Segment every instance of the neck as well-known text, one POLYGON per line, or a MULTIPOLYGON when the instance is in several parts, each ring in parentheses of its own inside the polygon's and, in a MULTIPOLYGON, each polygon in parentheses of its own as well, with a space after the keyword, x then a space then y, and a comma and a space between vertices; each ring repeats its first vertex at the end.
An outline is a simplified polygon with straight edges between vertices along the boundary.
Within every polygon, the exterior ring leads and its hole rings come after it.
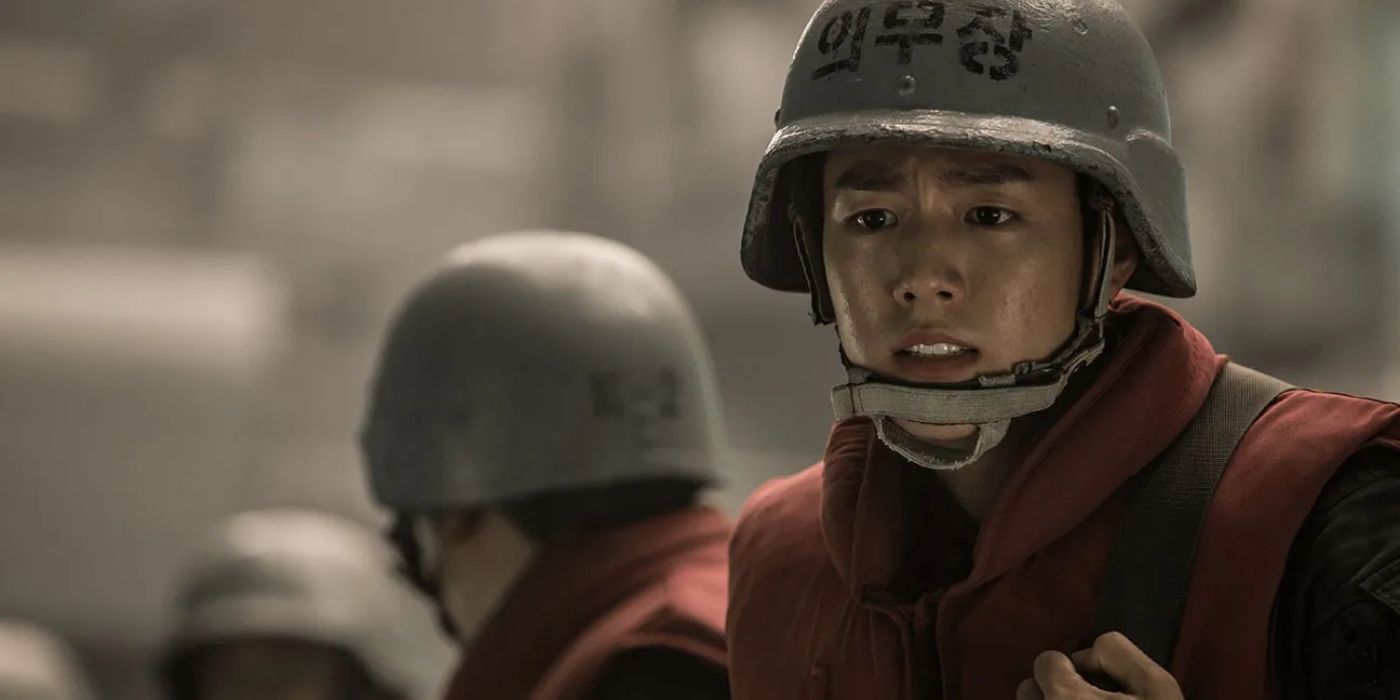
POLYGON ((453 624, 462 643, 469 644, 489 618, 494 614, 532 560, 535 548, 527 537, 503 514, 492 508, 486 512, 479 528, 469 537, 459 541, 445 543, 440 555, 440 582, 439 600, 453 624))

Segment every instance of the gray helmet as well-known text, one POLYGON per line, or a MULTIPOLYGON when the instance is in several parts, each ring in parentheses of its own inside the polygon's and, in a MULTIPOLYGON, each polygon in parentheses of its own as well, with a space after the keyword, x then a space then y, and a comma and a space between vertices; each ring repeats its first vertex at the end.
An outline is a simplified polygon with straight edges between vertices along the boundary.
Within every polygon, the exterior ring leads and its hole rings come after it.
POLYGON ((310 510, 277 509, 244 512, 223 523, 205 540, 187 566, 178 591, 175 629, 167 654, 167 670, 174 672, 185 653, 210 643, 250 637, 282 637, 317 642, 350 653, 379 683, 408 697, 425 697, 435 690, 450 659, 450 650, 435 631, 432 611, 399 583, 394 556, 375 533, 337 516, 310 510))
POLYGON ((481 506, 544 492, 654 478, 671 478, 711 484, 717 477, 715 459, 719 430, 716 379, 696 318, 670 279, 640 253, 614 241, 578 233, 524 232, 487 237, 458 247, 406 300, 388 332, 361 437, 374 494, 384 505, 406 512, 481 506))
POLYGON ((0 619, 0 698, 7 700, 92 700, 95 696, 68 645, 51 633, 37 626, 16 620, 0 619))
MULTIPOLYGON (((1114 197, 1142 252, 1144 261, 1128 284, 1129 288, 1180 298, 1195 294, 1189 246, 1183 168, 1170 144, 1170 120, 1163 81, 1149 45, 1116 0, 964 0, 914 1, 826 0, 805 29, 792 60, 776 120, 778 130, 758 168, 741 245, 741 259, 749 277, 775 290, 821 292, 820 260, 806 265, 802 246, 794 238, 788 166, 799 157, 844 146, 881 144, 937 146, 986 150, 1053 161, 1096 180, 1114 197)), ((816 306, 819 321, 829 321, 816 306)))

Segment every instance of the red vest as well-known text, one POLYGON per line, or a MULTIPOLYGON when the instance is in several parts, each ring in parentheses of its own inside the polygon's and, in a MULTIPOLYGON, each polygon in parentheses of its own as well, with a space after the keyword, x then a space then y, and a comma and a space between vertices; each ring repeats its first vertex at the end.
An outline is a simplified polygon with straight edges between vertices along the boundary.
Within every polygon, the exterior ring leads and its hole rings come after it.
MULTIPOLYGON (((969 700, 1009 700, 1041 650, 1077 651, 1091 644, 1099 583, 1123 502, 1120 487, 1172 442, 1197 412, 1225 358, 1216 355, 1206 339, 1171 311, 1146 301, 1121 296, 1114 304, 1114 326, 1124 331, 1113 354, 1101 361, 1091 385, 1062 401, 1048 428, 1019 449, 1018 462, 976 535, 970 575, 948 587, 901 598, 890 591, 915 556, 921 564, 949 554, 947 544, 915 527, 909 492, 918 470, 884 447, 865 418, 836 424, 822 464, 764 486, 746 505, 731 546, 730 674, 736 700, 938 698, 969 700)), ((1349 455, 1377 442, 1400 449, 1400 406, 1354 397, 1299 390, 1287 393, 1261 415, 1238 445, 1208 510, 1171 670, 1188 699, 1273 697, 1270 651, 1272 609, 1292 540, 1327 479, 1349 455)))
POLYGON ((498 612, 471 643, 448 689, 447 700, 570 700, 586 698, 609 661, 627 650, 658 647, 674 649, 722 667, 725 661, 723 626, 725 612, 726 544, 731 529, 723 516, 710 508, 697 508, 645 520, 589 539, 559 544, 539 552, 498 612))

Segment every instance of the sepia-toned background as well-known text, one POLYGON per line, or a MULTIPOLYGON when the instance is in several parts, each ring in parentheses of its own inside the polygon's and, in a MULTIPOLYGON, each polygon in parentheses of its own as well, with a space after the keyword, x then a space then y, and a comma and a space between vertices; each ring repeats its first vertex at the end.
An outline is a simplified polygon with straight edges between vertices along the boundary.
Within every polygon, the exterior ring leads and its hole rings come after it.
MULTIPOLYGON (((722 381, 730 448, 724 505, 734 510, 756 483, 815 461, 829 425, 828 388, 840 378, 834 333, 808 322, 806 298, 769 292, 747 281, 738 265, 738 241, 752 170, 769 137, 786 63, 815 0, 5 0, 0 3, 0 612, 49 624, 73 641, 108 698, 155 698, 151 666, 170 624, 168 608, 178 564, 209 525, 236 510, 265 505, 315 505, 377 525, 362 482, 354 438, 381 329, 400 296, 437 256, 462 241, 508 229, 561 226, 616 237, 654 258, 688 294, 703 321, 722 381)), ((1396 400, 1400 390, 1400 6, 1389 0, 1128 0, 1161 58, 1173 102, 1177 144, 1188 166, 1199 297, 1178 305, 1228 354, 1297 382, 1396 400)))

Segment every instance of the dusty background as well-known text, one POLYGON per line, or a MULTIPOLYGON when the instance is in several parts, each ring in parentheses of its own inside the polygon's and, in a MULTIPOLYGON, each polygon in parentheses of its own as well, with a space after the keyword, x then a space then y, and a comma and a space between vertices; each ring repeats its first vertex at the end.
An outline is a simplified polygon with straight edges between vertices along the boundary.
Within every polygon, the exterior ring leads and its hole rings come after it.
MULTIPOLYGON (((706 327, 723 383, 732 453, 724 505, 733 508, 762 479, 805 466, 819 455, 828 423, 827 390, 839 377, 834 334, 806 321, 806 299, 765 291, 743 278, 736 247, 752 170, 768 138, 788 56, 815 2, 715 0, 6 0, 0 4, 0 612, 51 624, 79 645, 83 660, 112 699, 153 697, 149 666, 164 632, 174 566, 207 525, 233 511, 258 505, 314 505, 373 522, 353 441, 380 329, 398 298, 434 257, 461 241, 505 229, 570 227, 617 237, 655 258, 689 294, 706 327)), ((1201 296, 1180 306, 1227 352, 1292 381, 1400 399, 1400 6, 1381 0, 1131 0, 1163 62, 1174 104, 1178 145, 1188 165, 1201 296)))

